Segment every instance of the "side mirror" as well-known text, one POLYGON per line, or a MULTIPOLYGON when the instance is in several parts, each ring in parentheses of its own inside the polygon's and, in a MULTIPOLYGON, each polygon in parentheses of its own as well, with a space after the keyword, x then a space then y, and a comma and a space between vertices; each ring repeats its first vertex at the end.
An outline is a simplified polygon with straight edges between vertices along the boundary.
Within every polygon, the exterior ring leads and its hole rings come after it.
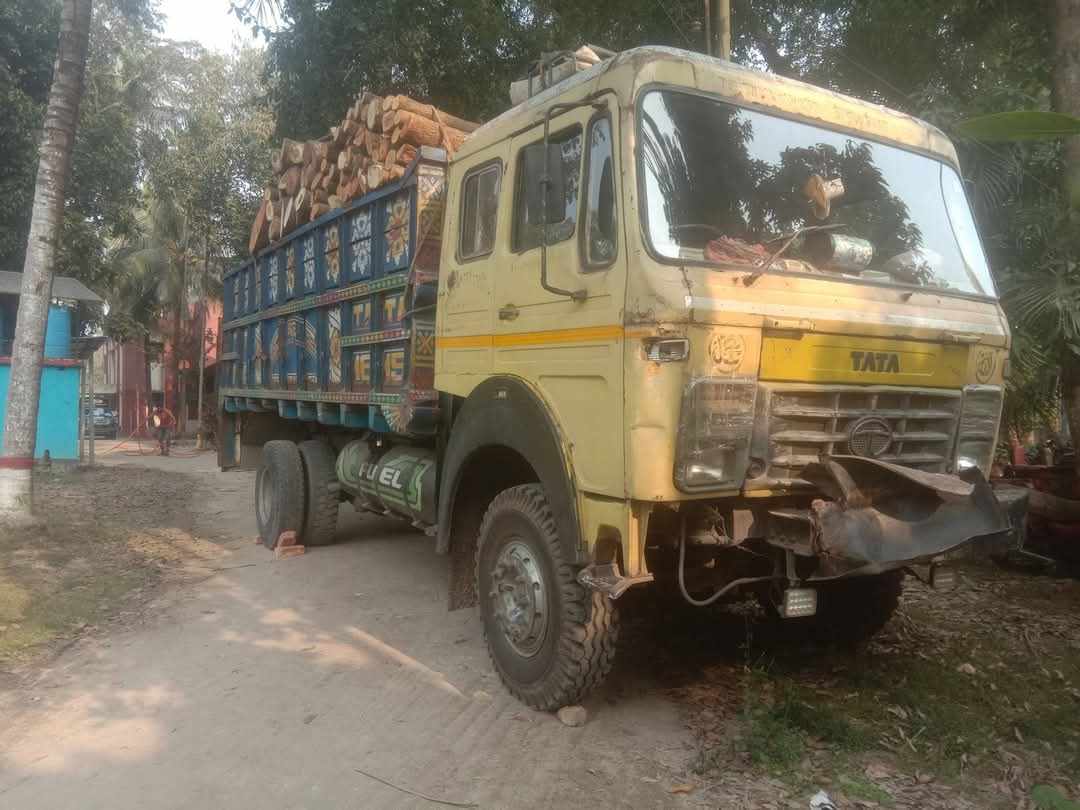
POLYGON ((526 205, 529 213, 529 220, 537 225, 555 225, 563 222, 566 218, 566 183, 561 145, 548 143, 546 153, 544 146, 541 142, 524 149, 524 168, 526 205), (549 182, 543 182, 546 173, 549 182))

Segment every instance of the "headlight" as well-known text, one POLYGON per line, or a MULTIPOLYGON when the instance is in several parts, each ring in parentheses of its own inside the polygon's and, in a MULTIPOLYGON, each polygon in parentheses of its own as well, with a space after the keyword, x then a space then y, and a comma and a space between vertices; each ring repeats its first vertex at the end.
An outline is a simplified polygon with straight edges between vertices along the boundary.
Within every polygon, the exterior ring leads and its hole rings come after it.
POLYGON ((711 489, 741 484, 746 471, 754 422, 754 410, 757 385, 755 380, 725 380, 702 379, 691 382, 684 396, 678 435, 675 474, 676 487, 684 491, 711 489))
POLYGON ((956 472, 976 466, 988 478, 995 452, 1002 402, 1002 389, 997 386, 972 385, 964 388, 956 449, 956 472))

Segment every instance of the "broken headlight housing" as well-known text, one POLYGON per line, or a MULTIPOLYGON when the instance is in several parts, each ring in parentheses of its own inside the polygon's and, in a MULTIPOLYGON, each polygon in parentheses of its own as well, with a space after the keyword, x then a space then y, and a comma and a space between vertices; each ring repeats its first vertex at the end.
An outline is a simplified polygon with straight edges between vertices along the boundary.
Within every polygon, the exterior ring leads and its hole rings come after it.
POLYGON ((988 479, 995 453, 1002 402, 1002 390, 1001 386, 971 385, 964 388, 956 444, 955 468, 958 473, 976 466, 988 479))
POLYGON ((740 486, 747 470, 754 421, 754 410, 757 387, 756 380, 738 379, 722 380, 705 378, 691 382, 684 395, 678 435, 674 476, 676 487, 685 492, 740 486))

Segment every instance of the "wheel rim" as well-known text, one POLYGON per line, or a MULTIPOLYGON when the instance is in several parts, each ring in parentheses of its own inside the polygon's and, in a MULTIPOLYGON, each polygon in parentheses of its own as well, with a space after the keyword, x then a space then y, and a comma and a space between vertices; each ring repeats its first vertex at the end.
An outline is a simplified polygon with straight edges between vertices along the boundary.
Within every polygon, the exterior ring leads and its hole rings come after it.
POLYGON ((510 646, 522 657, 533 657, 543 645, 547 632, 547 616, 546 591, 542 573, 536 556, 525 543, 514 539, 505 547, 499 556, 492 572, 492 587, 489 593, 496 622, 510 646))
POLYGON ((273 474, 269 466, 264 468, 262 474, 258 480, 259 484, 257 496, 257 507, 260 526, 268 530, 272 515, 273 483, 273 474))

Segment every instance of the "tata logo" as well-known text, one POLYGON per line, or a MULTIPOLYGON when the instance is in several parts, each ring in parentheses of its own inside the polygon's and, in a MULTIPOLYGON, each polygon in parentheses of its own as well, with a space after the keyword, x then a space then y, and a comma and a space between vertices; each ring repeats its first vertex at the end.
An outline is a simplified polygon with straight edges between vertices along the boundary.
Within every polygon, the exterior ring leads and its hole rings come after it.
POLYGON ((852 351, 850 354, 852 362, 852 370, 858 372, 895 373, 900 373, 899 354, 891 352, 852 351))

